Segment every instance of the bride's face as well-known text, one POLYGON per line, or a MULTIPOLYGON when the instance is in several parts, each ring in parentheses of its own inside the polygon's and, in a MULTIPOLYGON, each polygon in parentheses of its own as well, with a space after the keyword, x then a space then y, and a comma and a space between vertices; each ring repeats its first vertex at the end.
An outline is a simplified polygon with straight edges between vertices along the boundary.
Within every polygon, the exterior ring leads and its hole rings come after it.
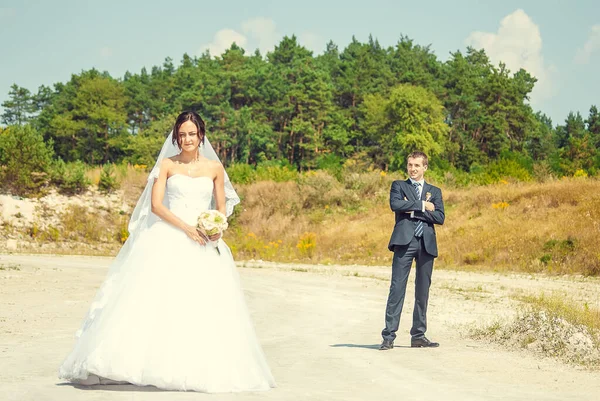
POLYGON ((180 148, 184 151, 190 152, 195 151, 198 147, 200 143, 200 138, 199 134, 198 129, 195 124, 191 121, 185 121, 179 128, 178 136, 180 148))

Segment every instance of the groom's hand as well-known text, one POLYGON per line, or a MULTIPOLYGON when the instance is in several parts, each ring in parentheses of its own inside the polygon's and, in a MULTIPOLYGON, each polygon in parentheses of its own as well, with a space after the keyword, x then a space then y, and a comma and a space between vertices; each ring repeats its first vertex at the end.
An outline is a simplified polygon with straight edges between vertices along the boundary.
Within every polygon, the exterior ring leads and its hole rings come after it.
POLYGON ((435 210, 435 206, 432 202, 426 201, 424 201, 425 206, 425 210, 428 211, 433 211, 435 210))

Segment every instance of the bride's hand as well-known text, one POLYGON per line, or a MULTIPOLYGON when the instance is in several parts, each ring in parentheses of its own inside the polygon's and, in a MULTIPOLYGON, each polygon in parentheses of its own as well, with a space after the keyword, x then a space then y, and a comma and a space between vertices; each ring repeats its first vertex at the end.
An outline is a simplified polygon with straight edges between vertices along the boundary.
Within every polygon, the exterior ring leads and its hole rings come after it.
POLYGON ((210 241, 216 241, 222 237, 222 233, 218 233, 208 237, 210 241))
POLYGON ((189 225, 184 226, 184 231, 188 237, 194 241, 199 243, 201 245, 205 245, 206 243, 206 239, 203 234, 198 231, 196 227, 189 225))

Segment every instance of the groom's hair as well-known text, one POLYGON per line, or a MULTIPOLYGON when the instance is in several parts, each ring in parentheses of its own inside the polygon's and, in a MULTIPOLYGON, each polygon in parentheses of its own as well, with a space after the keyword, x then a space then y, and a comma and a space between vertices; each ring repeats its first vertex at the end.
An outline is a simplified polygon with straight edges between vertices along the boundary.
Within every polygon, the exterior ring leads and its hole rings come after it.
POLYGON ((419 157, 423 159, 423 164, 424 166, 428 166, 428 159, 427 155, 423 152, 419 151, 415 151, 413 152, 412 152, 408 155, 407 160, 410 158, 419 158, 419 157))
POLYGON ((173 130, 172 140, 173 144, 180 147, 179 142, 179 130, 182 124, 188 121, 193 122, 196 126, 198 130, 198 134, 200 138, 201 143, 204 143, 205 133, 205 123, 202 119, 196 112, 192 111, 185 111, 180 114, 177 118, 174 125, 173 130))

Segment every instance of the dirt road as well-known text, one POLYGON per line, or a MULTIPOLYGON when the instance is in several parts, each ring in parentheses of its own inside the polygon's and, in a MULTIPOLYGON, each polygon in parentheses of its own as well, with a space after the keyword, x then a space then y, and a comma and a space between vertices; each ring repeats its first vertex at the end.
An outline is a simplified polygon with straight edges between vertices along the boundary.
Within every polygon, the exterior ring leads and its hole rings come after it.
POLYGON ((287 266, 259 262, 238 264, 247 299, 258 333, 279 387, 266 393, 221 394, 216 395, 170 392, 132 386, 100 386, 82 388, 63 383, 57 377, 57 369, 73 343, 73 336, 106 272, 110 259, 93 257, 0 255, 0 400, 68 401, 73 400, 356 400, 561 400, 600 401, 600 372, 585 371, 518 350, 510 350, 471 340, 464 336, 465 327, 514 314, 516 303, 508 296, 517 292, 569 290, 583 298, 596 299, 600 289, 600 281, 441 271, 434 271, 429 313, 429 338, 442 343, 439 349, 410 349, 409 340, 413 293, 410 285, 395 349, 385 352, 377 351, 389 281, 387 268, 287 266))

